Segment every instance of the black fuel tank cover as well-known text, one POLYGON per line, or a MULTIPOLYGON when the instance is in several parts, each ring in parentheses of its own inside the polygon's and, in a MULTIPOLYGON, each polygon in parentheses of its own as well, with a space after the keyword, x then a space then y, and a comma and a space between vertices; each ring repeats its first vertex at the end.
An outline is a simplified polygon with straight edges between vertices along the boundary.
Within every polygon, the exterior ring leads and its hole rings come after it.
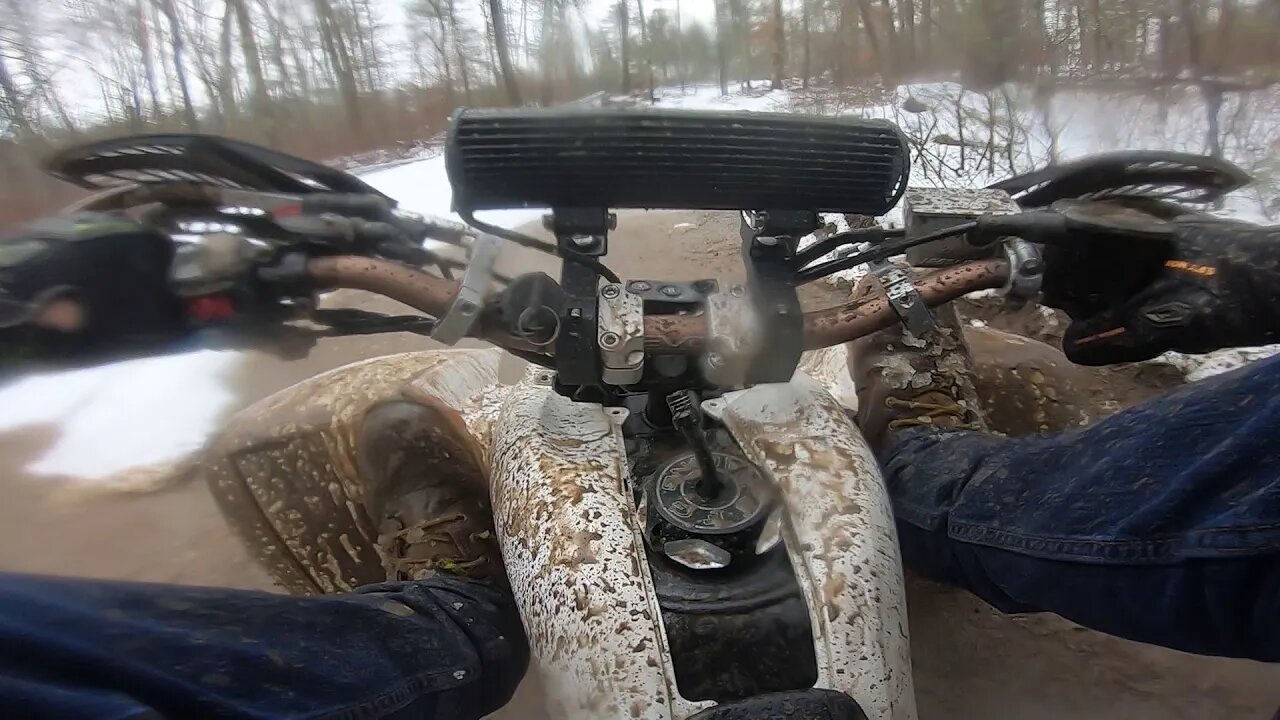
POLYGON ((707 709, 692 716, 689 720, 867 720, 867 716, 854 700, 847 695, 834 690, 810 689, 766 694, 743 700, 726 703, 707 709))

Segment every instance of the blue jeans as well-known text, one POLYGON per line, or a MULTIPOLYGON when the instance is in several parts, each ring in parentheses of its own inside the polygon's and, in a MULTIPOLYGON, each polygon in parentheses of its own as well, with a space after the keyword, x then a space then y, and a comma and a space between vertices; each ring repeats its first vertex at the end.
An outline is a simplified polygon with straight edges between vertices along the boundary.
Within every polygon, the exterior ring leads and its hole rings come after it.
POLYGON ((904 563, 919 573, 966 588, 1004 612, 1050 611, 1109 634, 1195 653, 1280 661, 1280 359, 1279 355, 1239 370, 1183 387, 1085 428, 1051 435, 1005 439, 970 432, 911 429, 893 436, 881 459, 894 504, 904 563))
MULTIPOLYGON (((1052 611, 1104 632, 1193 652, 1280 661, 1280 356, 1228 375, 1196 383, 1085 429, 1050 436, 1004 439, 963 432, 905 431, 894 437, 883 460, 895 506, 904 557, 909 568, 966 588, 1006 612, 1052 611)), ((470 720, 491 712, 509 699, 527 663, 527 649, 511 597, 485 586, 450 578, 366 587, 351 595, 302 598, 229 590, 0 575, 0 718, 348 718, 411 717, 470 720)))
POLYGON ((201 718, 423 718, 474 719, 495 711, 511 698, 527 663, 527 645, 510 595, 471 581, 445 577, 417 582, 369 586, 351 594, 322 597, 298 597, 234 590, 6 575, 0 579, 0 717, 32 719, 201 718))

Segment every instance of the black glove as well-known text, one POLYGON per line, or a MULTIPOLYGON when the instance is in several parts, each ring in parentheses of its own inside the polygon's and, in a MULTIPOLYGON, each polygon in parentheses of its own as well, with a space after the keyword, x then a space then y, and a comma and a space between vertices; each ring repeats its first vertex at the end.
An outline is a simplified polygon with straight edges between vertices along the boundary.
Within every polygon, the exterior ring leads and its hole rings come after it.
POLYGON ((1044 304, 1065 310, 1073 320, 1063 339, 1063 350, 1071 361, 1089 366, 1146 360, 1168 350, 1201 353, 1228 347, 1249 346, 1280 342, 1280 227, 1267 227, 1197 216, 1170 221, 1167 236, 1083 236, 1045 247, 1044 304))
POLYGON ((182 325, 182 309, 168 287, 168 274, 173 248, 170 238, 123 215, 100 213, 81 213, 71 216, 50 217, 30 224, 17 234, 0 241, 0 327, 25 324, 49 299, 73 296, 84 310, 86 321, 77 334, 99 336, 109 339, 135 334, 156 334, 182 325))

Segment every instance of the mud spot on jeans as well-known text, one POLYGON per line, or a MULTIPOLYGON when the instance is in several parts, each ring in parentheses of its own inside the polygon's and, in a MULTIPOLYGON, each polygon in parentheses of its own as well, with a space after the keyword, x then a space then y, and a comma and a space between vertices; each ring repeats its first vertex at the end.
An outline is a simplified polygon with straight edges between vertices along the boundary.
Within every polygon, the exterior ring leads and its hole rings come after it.
POLYGON ((186 601, 172 598, 160 598, 155 601, 158 606, 164 609, 178 611, 187 611, 194 608, 194 604, 186 601))
POLYGON ((231 679, 226 675, 218 673, 210 673, 201 676, 200 681, 205 684, 216 687, 227 687, 231 685, 231 679))
POLYGON ((415 615, 415 611, 401 603, 393 601, 385 601, 377 605, 378 608, 391 614, 403 617, 410 617, 415 615))

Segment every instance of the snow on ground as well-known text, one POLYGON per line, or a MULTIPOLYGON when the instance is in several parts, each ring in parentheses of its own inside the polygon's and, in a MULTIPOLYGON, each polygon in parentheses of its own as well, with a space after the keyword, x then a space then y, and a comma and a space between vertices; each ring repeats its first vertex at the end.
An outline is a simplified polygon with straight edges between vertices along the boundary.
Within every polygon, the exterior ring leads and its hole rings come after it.
MULTIPOLYGON (((748 91, 735 85, 725 97, 714 84, 659 89, 659 107, 706 110, 815 112, 887 118, 896 121, 913 140, 913 185, 983 186, 1012 173, 1045 165, 1053 147, 1061 160, 1119 148, 1158 148, 1201 152, 1205 141, 1202 102, 1193 90, 1168 91, 1161 97, 1076 90, 1060 93, 1047 103, 1036 103, 1028 92, 1006 87, 985 94, 966 91, 951 82, 904 86, 872 103, 844 103, 836 96, 768 89, 763 81, 748 91), (998 157, 979 164, 990 128, 1001 138, 1013 137, 1011 152, 998 143, 998 157), (924 113, 907 113, 900 105, 911 96, 928 106, 924 113)), ((52 446, 26 469, 32 473, 101 478, 135 466, 174 460, 202 444, 236 400, 225 384, 242 359, 237 352, 198 351, 36 376, 0 388, 0 431, 41 423, 57 423, 60 432, 52 446)), ((1280 145, 1275 118, 1280 117, 1280 95, 1259 91, 1246 105, 1232 100, 1223 111, 1226 155, 1250 169, 1280 166, 1275 154, 1280 145)), ((443 157, 424 147, 426 158, 362 173, 363 180, 401 201, 406 210, 451 217, 451 193, 443 157)), ((1193 356, 1168 354, 1165 360, 1183 368, 1193 380, 1275 353, 1280 346, 1193 356)), ((1275 180, 1262 183, 1258 192, 1232 198, 1222 212, 1245 219, 1262 219, 1277 187, 1275 180)), ((484 220, 511 227, 537 219, 543 210, 523 209, 483 214, 484 220)), ((901 224, 900 210, 884 221, 901 224)), ((841 216, 826 217, 838 226, 845 222, 841 216)))
POLYGON ((103 478, 131 467, 156 464, 180 457, 199 447, 216 426, 217 420, 233 405, 234 395, 223 385, 239 362, 238 352, 202 350, 189 353, 125 361, 91 368, 29 376, 0 388, 0 431, 38 424, 58 425, 58 434, 44 454, 24 469, 31 473, 92 479, 103 478))
POLYGON ((1226 349, 1198 355, 1169 352, 1163 354, 1149 362, 1169 364, 1179 368, 1186 376, 1189 381, 1195 381, 1234 370, 1258 360, 1280 354, 1280 343, 1258 347, 1226 349))

